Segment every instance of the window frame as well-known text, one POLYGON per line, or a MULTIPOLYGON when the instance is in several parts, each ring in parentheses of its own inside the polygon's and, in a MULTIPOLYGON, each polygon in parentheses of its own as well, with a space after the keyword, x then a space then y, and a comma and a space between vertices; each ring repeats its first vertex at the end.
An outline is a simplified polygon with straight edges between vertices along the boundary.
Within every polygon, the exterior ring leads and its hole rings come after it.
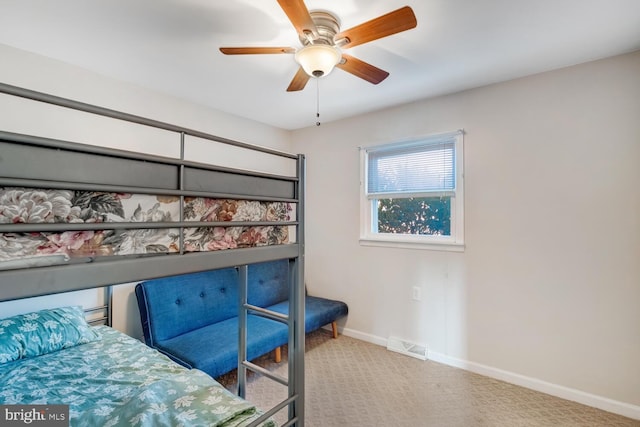
MULTIPOLYGON (((464 130, 435 134, 379 145, 374 145, 360 148, 360 244, 364 246, 375 246, 448 251, 464 251, 464 130), (373 232, 374 225, 377 221, 377 207, 375 198, 369 198, 367 193, 368 173, 368 156, 370 152, 421 144, 436 144, 440 141, 447 141, 454 140, 455 160, 455 188, 451 191, 444 192, 451 196, 450 216, 450 235, 446 236, 430 235, 419 235, 384 233, 373 232)), ((437 192, 411 194, 403 193, 403 197, 425 197, 437 195, 437 192)))

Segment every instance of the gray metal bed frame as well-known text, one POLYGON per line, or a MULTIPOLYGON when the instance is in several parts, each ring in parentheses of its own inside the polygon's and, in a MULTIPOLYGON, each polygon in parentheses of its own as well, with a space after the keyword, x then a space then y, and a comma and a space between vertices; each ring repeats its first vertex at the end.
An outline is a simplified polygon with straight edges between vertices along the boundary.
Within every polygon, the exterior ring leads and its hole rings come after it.
MULTIPOLYGON (((295 155, 231 140, 175 125, 18 87, 0 83, 0 93, 173 132, 180 138, 181 158, 177 159, 81 144, 46 138, 0 131, 0 187, 22 187, 115 192, 179 196, 182 207, 185 196, 289 202, 297 207, 295 221, 277 223, 296 227, 296 242, 292 244, 184 254, 181 232, 179 254, 90 258, 63 265, 0 271, 0 301, 5 301, 142 280, 159 277, 234 266, 239 268, 240 307, 238 393, 245 398, 247 368, 288 386, 288 397, 250 425, 256 425, 288 406, 289 418, 283 426, 304 427, 304 192, 305 160, 303 155, 295 155), (184 160, 184 139, 186 135, 296 160, 297 166, 296 176, 292 177, 214 166, 184 160), (246 316, 249 311, 289 324, 288 379, 276 376, 246 360, 246 316), (288 317, 247 305, 247 264, 288 258, 291 278, 289 286, 290 313, 288 317)), ((230 226, 230 222, 185 222, 181 212, 180 220, 175 222, 134 223, 28 224, 0 224, 0 233, 53 232, 80 230, 213 227, 230 226)), ((274 225, 266 222, 233 222, 233 226, 274 225)))
POLYGON ((102 305, 92 307, 84 308, 85 319, 89 325, 98 325, 100 324, 108 326, 112 326, 112 286, 107 286, 103 288, 104 294, 104 300, 102 305), (95 313, 99 313, 96 317, 95 313))

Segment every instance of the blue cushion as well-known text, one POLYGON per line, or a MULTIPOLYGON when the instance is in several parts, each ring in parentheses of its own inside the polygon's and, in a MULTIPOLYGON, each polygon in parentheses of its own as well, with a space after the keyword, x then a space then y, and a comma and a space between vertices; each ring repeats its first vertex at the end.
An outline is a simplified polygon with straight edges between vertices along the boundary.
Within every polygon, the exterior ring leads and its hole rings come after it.
POLYGON ((136 287, 136 293, 147 344, 152 345, 156 342, 166 340, 196 329, 234 317, 238 316, 238 290, 237 286, 238 274, 235 268, 222 269, 162 278, 140 283, 136 287))
POLYGON ((254 305, 261 307, 266 307, 288 300, 288 282, 289 270, 288 259, 280 260, 248 265, 248 303, 254 305))
MULTIPOLYGON (((348 307, 344 302, 329 299, 310 296, 305 296, 305 334, 318 329, 325 325, 330 323, 348 314, 348 307)), ((269 307, 267 307, 271 310, 288 315, 288 300, 269 307)))
MULTIPOLYGON (((161 351, 177 362, 189 368, 197 368, 215 378, 236 368, 238 355, 238 317, 206 326, 200 329, 166 340, 157 342, 157 349, 161 351)), ((288 342, 288 329, 286 325, 280 322, 253 315, 247 315, 247 359, 251 360, 263 355, 288 342)))

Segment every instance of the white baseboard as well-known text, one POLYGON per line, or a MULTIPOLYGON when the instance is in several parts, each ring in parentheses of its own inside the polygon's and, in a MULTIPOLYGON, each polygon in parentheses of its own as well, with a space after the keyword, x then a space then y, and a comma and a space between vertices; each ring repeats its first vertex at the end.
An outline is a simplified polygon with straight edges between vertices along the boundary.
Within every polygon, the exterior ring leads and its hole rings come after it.
MULTIPOLYGON (((626 403, 540 380, 515 373, 453 357, 432 351, 428 351, 426 359, 465 370, 513 384, 561 398, 579 403, 640 421, 640 406, 626 403)), ((385 347, 387 343, 387 339, 347 328, 340 331, 347 336, 385 347)))
POLYGON ((383 338, 370 334, 365 333, 351 329, 347 328, 339 328, 339 332, 347 336, 367 342, 381 346, 386 347, 387 345, 387 339, 383 338))
POLYGON ((617 401, 611 399, 529 377, 515 373, 441 354, 436 352, 428 351, 427 359, 469 371, 537 391, 607 411, 613 413, 627 417, 640 420, 640 406, 617 401))

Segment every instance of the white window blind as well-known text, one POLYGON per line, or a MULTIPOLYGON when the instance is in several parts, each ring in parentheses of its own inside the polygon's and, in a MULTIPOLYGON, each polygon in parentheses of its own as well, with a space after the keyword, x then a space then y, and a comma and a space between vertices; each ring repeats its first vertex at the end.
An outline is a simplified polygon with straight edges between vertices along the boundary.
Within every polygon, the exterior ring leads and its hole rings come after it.
POLYGON ((396 197, 429 193, 444 194, 454 192, 456 187, 455 152, 455 136, 433 141, 423 141, 406 145, 387 147, 379 147, 368 151, 367 156, 368 177, 367 182, 367 198, 378 198, 383 195, 392 195, 396 197))

